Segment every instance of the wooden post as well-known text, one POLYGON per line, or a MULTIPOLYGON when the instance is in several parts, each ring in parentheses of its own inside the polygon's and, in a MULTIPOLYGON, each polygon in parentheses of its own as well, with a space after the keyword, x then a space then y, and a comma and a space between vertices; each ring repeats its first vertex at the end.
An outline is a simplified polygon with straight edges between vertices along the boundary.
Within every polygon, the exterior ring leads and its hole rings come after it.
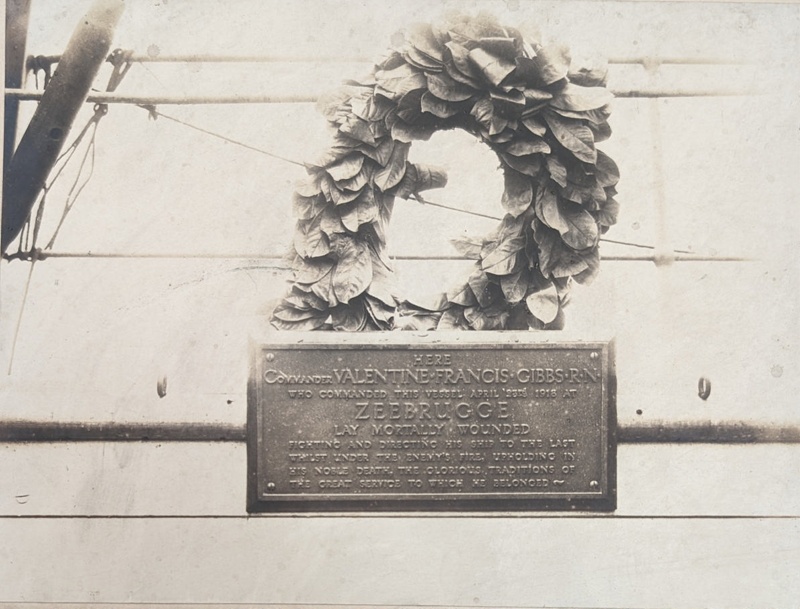
MULTIPOLYGON (((30 0, 7 0, 6 4, 5 19, 6 36, 5 43, 5 85, 7 89, 21 88, 24 80, 26 59, 26 44, 30 6, 30 0)), ((5 171, 12 157, 16 138, 16 130, 19 101, 12 98, 6 97, 4 104, 5 111, 4 118, 4 140, 3 171, 5 171)))
POLYGON ((11 242, 18 236, 28 217, 62 148, 77 114, 85 100, 100 67, 108 55, 116 25, 124 9, 124 0, 95 0, 87 13, 77 26, 62 56, 61 60, 23 137, 9 164, 4 176, 1 249, 4 253, 11 242))

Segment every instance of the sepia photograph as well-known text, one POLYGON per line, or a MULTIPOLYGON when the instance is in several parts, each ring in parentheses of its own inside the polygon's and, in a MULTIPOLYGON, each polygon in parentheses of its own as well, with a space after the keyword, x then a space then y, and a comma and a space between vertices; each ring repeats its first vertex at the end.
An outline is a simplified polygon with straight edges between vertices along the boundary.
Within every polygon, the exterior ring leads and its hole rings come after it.
POLYGON ((662 609, 796 607, 800 594, 800 188, 800 3, 630 0, 5 0, 0 308, 0 607, 551 608, 662 609))

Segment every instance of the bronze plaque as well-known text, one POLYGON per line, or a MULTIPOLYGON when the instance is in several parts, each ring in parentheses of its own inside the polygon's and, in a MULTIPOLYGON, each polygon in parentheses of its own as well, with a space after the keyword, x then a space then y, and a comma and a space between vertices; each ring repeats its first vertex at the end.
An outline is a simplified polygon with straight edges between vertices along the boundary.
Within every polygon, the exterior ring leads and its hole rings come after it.
POLYGON ((409 337, 401 333, 377 340, 366 335, 305 335, 301 341, 259 345, 253 349, 249 397, 248 434, 249 470, 249 512, 363 511, 413 511, 615 510, 615 387, 612 342, 534 342, 540 335, 499 333, 478 338, 462 335, 450 341, 432 335, 409 337))

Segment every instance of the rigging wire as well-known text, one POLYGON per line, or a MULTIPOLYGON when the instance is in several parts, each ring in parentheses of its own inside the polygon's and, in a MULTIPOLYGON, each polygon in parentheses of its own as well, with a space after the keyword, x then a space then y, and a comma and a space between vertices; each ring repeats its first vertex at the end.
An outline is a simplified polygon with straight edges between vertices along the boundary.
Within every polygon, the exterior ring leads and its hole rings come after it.
MULTIPOLYGON (((202 133, 272 158, 303 167, 308 167, 309 165, 274 153, 231 138, 222 134, 215 132, 163 113, 152 105, 139 104, 137 106, 147 111, 151 117, 162 117, 202 133)), ((419 194, 414 194, 414 199, 419 203, 477 217, 501 221, 501 217, 451 206, 423 199, 419 194)), ((600 238, 601 241, 638 248, 654 250, 654 246, 646 245, 623 241, 600 238)), ((674 250, 674 252, 684 254, 694 254, 687 250, 674 250)))
MULTIPOLYGON (((72 209, 94 173, 97 129, 99 122, 108 113, 108 105, 101 103, 94 105, 94 113, 80 132, 67 149, 57 157, 55 164, 61 163, 54 176, 44 184, 38 206, 33 228, 33 235, 30 243, 29 256, 31 263, 26 281, 12 342, 7 373, 10 377, 13 369, 14 358, 22 321, 27 303, 27 299, 36 263, 41 257, 41 250, 36 248, 47 198, 47 194, 74 156, 80 144, 91 129, 92 134, 80 164, 74 181, 68 193, 62 215, 51 238, 45 248, 47 250, 51 249, 68 213, 72 209), (80 181, 88 157, 90 161, 89 175, 81 183, 80 181)), ((106 87, 107 92, 114 92, 130 69, 132 64, 130 60, 131 53, 117 49, 107 58, 114 66, 106 87)), ((30 214, 25 228, 26 240, 30 234, 30 214)), ((20 238, 20 246, 24 239, 20 238)))
POLYGON ((137 106, 148 111, 152 119, 162 117, 166 119, 185 126, 199 132, 260 154, 302 167, 307 167, 306 163, 302 163, 277 154, 245 143, 187 122, 170 115, 165 114, 159 111, 154 105, 142 104, 137 104, 137 106))

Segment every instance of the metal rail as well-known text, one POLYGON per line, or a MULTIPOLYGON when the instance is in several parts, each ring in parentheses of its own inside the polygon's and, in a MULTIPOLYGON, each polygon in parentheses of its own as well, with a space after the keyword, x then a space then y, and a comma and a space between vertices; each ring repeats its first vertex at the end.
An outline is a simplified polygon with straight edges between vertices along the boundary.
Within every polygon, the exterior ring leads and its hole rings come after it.
MULTIPOLYGON (((213 423, 97 423, 11 420, 0 422, 0 442, 12 443, 105 442, 245 442, 247 438, 246 426, 239 424, 213 423)), ((769 443, 800 444, 800 424, 771 425, 742 422, 654 422, 620 423, 617 429, 617 441, 621 444, 701 443, 726 444, 760 444, 769 443)))
MULTIPOLYGON (((204 54, 188 54, 132 53, 129 57, 130 62, 153 63, 358 63, 373 64, 376 58, 361 56, 280 55, 238 55, 204 54)), ((641 65, 647 67, 663 65, 720 65, 743 66, 751 64, 734 58, 710 57, 612 57, 607 59, 609 64, 620 65, 641 65)), ((38 63, 39 65, 57 63, 61 56, 57 54, 29 56, 28 65, 38 63)))
MULTIPOLYGON (((49 258, 72 259, 198 259, 283 261, 285 256, 277 254, 253 253, 186 253, 166 252, 162 253, 152 252, 141 253, 111 252, 73 252, 41 251, 37 250, 36 257, 40 261, 49 258)), ((755 259, 738 256, 728 256, 693 254, 676 254, 670 257, 670 261, 679 262, 753 262, 755 259)), ((437 256, 413 255, 398 255, 389 257, 394 260, 405 261, 466 261, 475 259, 457 255, 441 255, 437 256)), ((602 261, 629 262, 653 262, 658 263, 662 260, 656 255, 621 255, 600 256, 602 261)), ((25 260, 34 258, 32 254, 28 252, 4 256, 7 260, 18 259, 25 260)))
MULTIPOLYGON (((258 104, 315 103, 321 94, 313 93, 301 95, 281 94, 233 94, 211 95, 149 95, 91 92, 85 101, 88 103, 103 104, 130 104, 144 106, 175 105, 213 105, 258 104)), ((653 88, 645 89, 616 89, 611 92, 618 98, 684 98, 707 97, 727 97, 757 95, 757 92, 739 89, 707 89, 685 90, 653 88)), ((39 101, 42 97, 43 91, 17 89, 5 89, 5 97, 22 101, 39 101)))

